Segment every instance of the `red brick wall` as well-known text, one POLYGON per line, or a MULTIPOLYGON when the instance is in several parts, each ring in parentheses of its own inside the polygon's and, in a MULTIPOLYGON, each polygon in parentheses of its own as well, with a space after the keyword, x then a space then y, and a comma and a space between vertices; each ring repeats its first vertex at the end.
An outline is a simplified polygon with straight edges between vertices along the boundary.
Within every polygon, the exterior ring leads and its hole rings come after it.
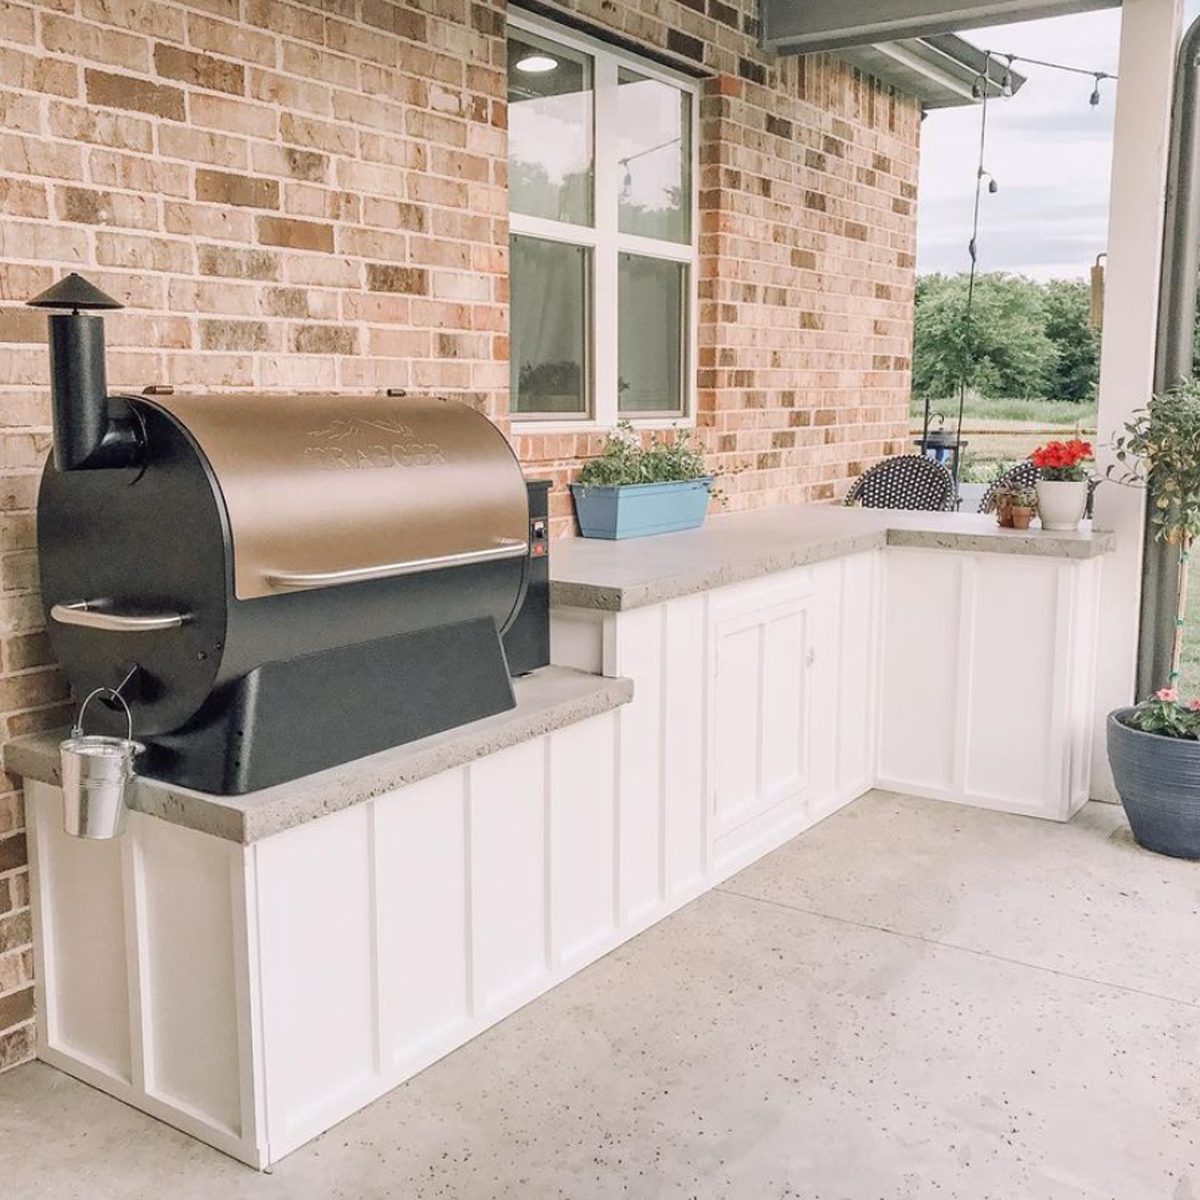
MULTIPOLYGON (((834 499, 872 461, 904 450, 909 399, 916 243, 916 201, 920 116, 918 104, 894 95, 830 55, 779 59, 757 46, 757 0, 689 0, 661 5, 654 0, 570 0, 580 17, 712 71, 701 104, 699 376, 697 422, 730 510, 834 499)), ((518 438, 519 454, 533 471, 565 481, 598 443, 594 434, 518 438)), ((557 495, 559 521, 570 522, 570 497, 557 495)))
MULTIPOLYGON (((0 719, 4 738, 67 720, 66 690, 42 635, 32 528, 38 471, 49 446, 44 318, 21 303, 67 270, 78 269, 128 306, 109 320, 109 384, 118 389, 173 382, 201 388, 366 389, 394 386, 459 394, 507 422, 507 251, 503 0, 313 0, 0 0, 0 719)), ((896 449, 903 436, 911 329, 918 112, 832 60, 774 61, 757 51, 752 0, 736 6, 705 0, 580 0, 585 16, 717 72, 702 100, 700 429, 718 469, 739 469, 725 484, 732 507, 832 497, 862 463, 896 449)), ((0 794, 0 1069, 32 1053, 32 1004, 28 890, 21 796, 13 779, 0 794)), ((531 474, 553 473, 561 484, 601 439, 560 435, 517 440, 531 474)), ((558 533, 569 529, 569 500, 560 488, 554 499, 558 533)))

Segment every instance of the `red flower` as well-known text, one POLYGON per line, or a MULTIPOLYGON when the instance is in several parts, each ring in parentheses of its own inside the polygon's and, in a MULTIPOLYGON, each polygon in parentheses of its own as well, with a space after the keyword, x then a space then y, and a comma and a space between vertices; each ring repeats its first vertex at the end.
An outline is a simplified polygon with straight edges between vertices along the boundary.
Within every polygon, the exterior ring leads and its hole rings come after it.
POLYGON ((1092 459, 1094 455, 1092 444, 1073 438, 1070 442, 1053 441, 1035 450, 1031 456, 1031 462, 1040 469, 1056 469, 1073 468, 1085 461, 1092 459))

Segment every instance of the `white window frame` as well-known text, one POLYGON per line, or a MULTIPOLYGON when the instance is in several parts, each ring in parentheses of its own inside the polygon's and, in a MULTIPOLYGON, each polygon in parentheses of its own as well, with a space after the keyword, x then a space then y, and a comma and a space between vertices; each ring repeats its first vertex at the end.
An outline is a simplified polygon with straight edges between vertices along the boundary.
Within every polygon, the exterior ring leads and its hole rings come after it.
POLYGON ((544 38, 590 56, 593 62, 593 226, 585 226, 510 212, 510 234, 588 247, 591 253, 588 363, 592 411, 572 417, 511 412, 512 432, 523 435, 609 431, 622 419, 644 429, 695 427, 698 339, 700 81, 530 13, 509 8, 508 27, 544 38), (622 233, 619 228, 619 187, 617 178, 616 135, 618 74, 621 67, 671 85, 688 97, 691 152, 689 242, 683 243, 622 233), (619 414, 618 381, 618 258, 622 252, 684 264, 687 268, 681 376, 681 412, 674 415, 619 414))

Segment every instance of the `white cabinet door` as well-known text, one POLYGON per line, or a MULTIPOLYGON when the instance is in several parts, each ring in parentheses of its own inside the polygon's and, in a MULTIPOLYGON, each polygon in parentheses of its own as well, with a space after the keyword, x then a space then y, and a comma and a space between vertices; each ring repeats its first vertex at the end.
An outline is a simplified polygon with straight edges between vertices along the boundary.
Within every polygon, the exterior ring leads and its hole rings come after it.
POLYGON ((791 588, 738 589, 738 593, 714 604, 712 632, 711 776, 714 831, 717 838, 773 809, 801 798, 808 769, 807 721, 808 591, 794 582, 791 588))

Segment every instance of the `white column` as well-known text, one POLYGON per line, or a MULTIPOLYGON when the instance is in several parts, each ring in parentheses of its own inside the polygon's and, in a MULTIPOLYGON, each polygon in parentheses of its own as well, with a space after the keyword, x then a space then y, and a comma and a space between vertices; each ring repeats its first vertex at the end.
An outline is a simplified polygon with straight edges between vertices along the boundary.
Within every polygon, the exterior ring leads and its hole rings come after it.
MULTIPOLYGON (((1099 395, 1098 436, 1099 467, 1102 472, 1112 456, 1103 448, 1135 410, 1144 407, 1152 393, 1173 83, 1182 16, 1182 0, 1124 0, 1110 206, 1108 273, 1099 395)), ((1107 762, 1103 722, 1109 710, 1132 701, 1135 682, 1142 560, 1143 493, 1113 484, 1104 484, 1097 493, 1096 524, 1117 532, 1118 552, 1104 561, 1097 674, 1097 719, 1091 794, 1096 799, 1117 800, 1107 762)))

